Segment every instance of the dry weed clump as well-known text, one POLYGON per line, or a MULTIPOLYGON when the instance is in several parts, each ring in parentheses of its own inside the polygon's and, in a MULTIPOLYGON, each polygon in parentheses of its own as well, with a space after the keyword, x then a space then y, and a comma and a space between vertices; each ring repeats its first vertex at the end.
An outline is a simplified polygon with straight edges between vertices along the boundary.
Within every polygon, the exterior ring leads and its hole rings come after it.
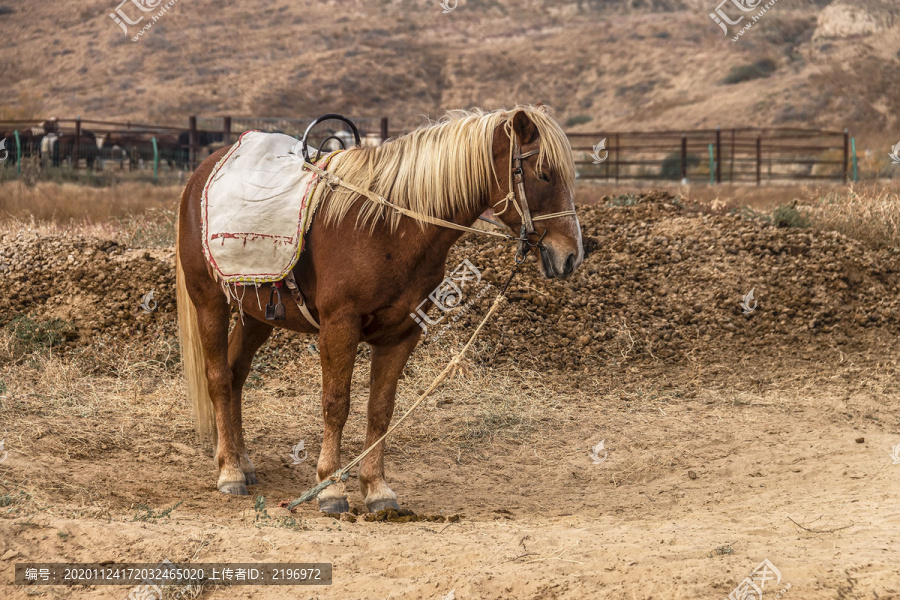
POLYGON ((17 181, 0 181, 0 230, 13 231, 29 228, 45 233, 73 233, 103 237, 118 235, 128 242, 129 235, 136 244, 162 245, 173 242, 174 214, 181 192, 181 186, 158 186, 146 183, 127 182, 108 187, 99 188, 69 183, 56 183, 42 182, 29 186, 17 181))
POLYGON ((811 227, 823 231, 835 231, 876 248, 900 249, 900 192, 878 185, 852 186, 848 189, 840 190, 828 190, 816 199, 809 199, 798 206, 798 210, 806 219, 811 227))
MULTIPOLYGON (((13 362, 0 361, 0 382, 4 391, 0 394, 0 411, 4 416, 4 424, 0 429, 0 437, 6 438, 7 446, 21 453, 35 452, 37 446, 58 456, 73 459, 92 458, 121 449, 132 449, 137 432, 143 430, 189 430, 190 417, 175 366, 151 361, 133 361, 138 349, 121 355, 116 376, 98 375, 91 369, 87 369, 78 356, 61 356, 50 348, 35 351, 13 362)), ((0 352, 9 358, 9 348, 17 343, 13 332, 6 328, 0 330, 0 352)))

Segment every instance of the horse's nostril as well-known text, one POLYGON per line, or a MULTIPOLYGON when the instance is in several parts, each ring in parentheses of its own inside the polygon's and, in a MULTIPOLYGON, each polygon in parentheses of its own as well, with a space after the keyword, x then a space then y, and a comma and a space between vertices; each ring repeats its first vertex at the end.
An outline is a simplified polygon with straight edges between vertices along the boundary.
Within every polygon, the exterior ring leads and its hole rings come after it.
POLYGON ((566 258, 564 273, 569 274, 574 271, 575 259, 575 254, 573 253, 566 258))

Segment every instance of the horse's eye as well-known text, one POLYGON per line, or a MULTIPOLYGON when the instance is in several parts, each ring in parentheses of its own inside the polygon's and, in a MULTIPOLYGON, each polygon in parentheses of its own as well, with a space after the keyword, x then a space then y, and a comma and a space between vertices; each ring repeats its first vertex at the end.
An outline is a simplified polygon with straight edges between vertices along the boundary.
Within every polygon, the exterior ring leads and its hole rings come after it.
POLYGON ((539 173, 536 173, 537 178, 542 181, 549 182, 550 180, 549 176, 545 173, 541 172, 537 172, 539 173))

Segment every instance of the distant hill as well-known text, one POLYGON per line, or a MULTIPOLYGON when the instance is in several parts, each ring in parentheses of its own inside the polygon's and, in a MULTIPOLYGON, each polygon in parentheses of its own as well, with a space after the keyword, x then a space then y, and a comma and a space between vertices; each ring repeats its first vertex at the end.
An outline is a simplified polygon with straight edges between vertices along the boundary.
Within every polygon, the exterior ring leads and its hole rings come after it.
POLYGON ((184 124, 188 115, 309 116, 333 110, 353 116, 389 116, 398 127, 418 123, 421 115, 436 116, 447 108, 541 102, 551 105, 570 128, 588 130, 761 126, 850 127, 855 133, 900 137, 900 3, 885 0, 779 1, 735 43, 730 38, 754 13, 740 11, 733 2, 750 6, 766 3, 759 0, 728 0, 722 7, 731 20, 746 17, 726 35, 709 16, 717 7, 716 0, 584 0, 580 2, 461 0, 453 11, 444 14, 438 0, 411 2, 346 0, 314 3, 283 0, 259 3, 200 0, 178 0, 134 43, 130 37, 166 5, 162 0, 130 0, 119 7, 128 18, 146 17, 126 34, 109 15, 117 9, 116 0, 0 2, 1 81, 0 116, 82 117, 184 124), (156 6, 144 14, 135 5, 156 6))

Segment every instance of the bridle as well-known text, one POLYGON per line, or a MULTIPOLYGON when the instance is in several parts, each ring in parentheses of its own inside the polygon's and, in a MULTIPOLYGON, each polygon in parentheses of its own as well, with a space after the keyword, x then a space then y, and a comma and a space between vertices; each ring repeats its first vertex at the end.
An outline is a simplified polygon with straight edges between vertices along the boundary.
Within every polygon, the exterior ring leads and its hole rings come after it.
MULTIPOLYGON (((521 217, 522 223, 518 240, 519 244, 515 262, 522 263, 528 251, 541 247, 546 230, 540 236, 537 242, 531 242, 530 237, 537 235, 533 222, 560 217, 577 215, 574 210, 570 210, 536 216, 532 216, 528 203, 524 185, 524 177, 523 160, 540 153, 538 148, 522 153, 518 138, 510 125, 509 191, 506 196, 493 205, 496 217, 504 213, 511 203, 521 217), (504 203, 503 209, 498 212, 496 208, 500 203, 504 203)), ((500 225, 485 218, 479 217, 483 220, 500 225)))
MULTIPOLYGON (((518 139, 510 121, 506 125, 509 131, 510 145, 508 192, 504 197, 493 205, 494 209, 503 202, 505 207, 494 215, 502 215, 511 203, 522 219, 522 225, 518 237, 505 233, 473 228, 435 217, 424 215, 397 205, 372 191, 355 185, 320 167, 308 158, 306 150, 306 135, 298 145, 303 152, 296 158, 303 163, 303 168, 317 173, 329 187, 336 185, 346 188, 375 203, 387 206, 406 216, 423 222, 457 230, 499 237, 519 243, 516 258, 517 265, 523 262, 528 252, 535 248, 540 248, 546 230, 535 243, 530 239, 538 234, 533 226, 535 221, 547 220, 555 218, 576 215, 575 210, 569 210, 537 216, 533 216, 528 205, 524 184, 523 160, 540 152, 539 148, 522 153, 518 139)), ((503 224, 481 216, 479 219, 504 228, 503 224)), ((331 118, 335 115, 325 115, 331 118)))

